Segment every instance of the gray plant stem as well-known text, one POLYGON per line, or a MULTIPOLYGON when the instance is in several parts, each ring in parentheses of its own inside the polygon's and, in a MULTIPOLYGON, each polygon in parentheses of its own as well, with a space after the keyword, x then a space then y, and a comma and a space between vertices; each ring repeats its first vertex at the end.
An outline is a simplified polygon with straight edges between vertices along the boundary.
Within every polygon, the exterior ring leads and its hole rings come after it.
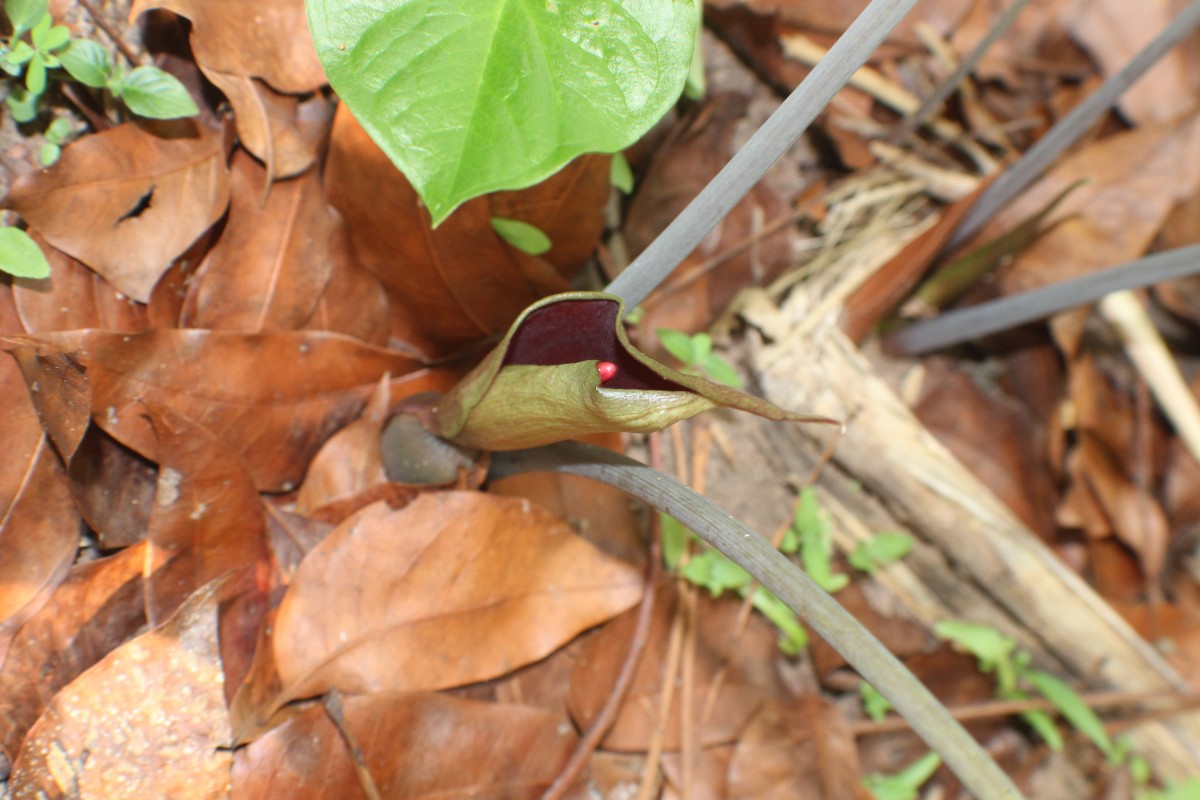
POLYGON ((707 234, 739 203, 775 162, 798 138, 912 7, 917 0, 873 0, 811 72, 728 163, 654 241, 605 290, 624 299, 629 310, 637 306, 696 248, 707 234))
POLYGON ((945 313, 909 326, 885 338, 885 350, 896 355, 917 355, 1044 319, 1062 311, 1095 302, 1112 292, 1149 286, 1161 282, 1180 279, 1200 272, 1200 245, 1193 245, 1161 253, 1065 281, 945 313))
POLYGON ((568 442, 530 450, 494 453, 490 475, 497 477, 533 471, 552 471, 584 476, 625 490, 676 519, 743 568, 825 638, 861 675, 884 695, 930 747, 937 752, 973 795, 981 800, 1015 800, 1023 796, 1008 777, 938 701, 857 619, 814 583, 810 577, 770 545, 768 541, 715 504, 666 475, 623 455, 585 444, 568 442))
POLYGON ((1192 0, 1155 39, 1148 44, 1123 67, 1057 123, 1006 172, 982 193, 945 246, 945 250, 951 250, 963 244, 976 234, 999 209, 1005 206, 1053 163, 1106 113, 1121 95, 1170 50, 1190 35, 1200 22, 1200 0, 1192 0))

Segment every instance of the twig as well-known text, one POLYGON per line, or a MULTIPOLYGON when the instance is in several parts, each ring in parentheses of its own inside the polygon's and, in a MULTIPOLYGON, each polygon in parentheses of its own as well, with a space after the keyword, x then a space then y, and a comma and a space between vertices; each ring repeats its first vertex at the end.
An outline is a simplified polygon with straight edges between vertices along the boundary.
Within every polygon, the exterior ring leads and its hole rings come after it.
POLYGON ((571 441, 534 450, 495 453, 492 469, 498 477, 533 470, 565 472, 591 478, 628 491, 675 518, 747 571, 832 644, 863 677, 877 688, 910 723, 914 729, 945 761, 969 790, 981 800, 1012 800, 1023 797, 1011 780, 922 684, 846 610, 758 534, 719 507, 666 476, 626 456, 571 441))
POLYGON ((959 64, 957 68, 921 103, 918 109, 904 119, 888 139, 890 143, 895 144, 910 135, 931 116, 962 82, 1002 34, 1010 28, 1023 8, 1028 4, 1029 0, 1014 0, 1004 12, 992 25, 985 36, 968 54, 959 64))
POLYGON ((606 290, 626 300, 626 308, 634 308, 688 256, 715 225, 733 209, 774 163, 798 138, 837 92, 912 7, 916 0, 873 0, 838 40, 828 54, 689 205, 606 290))
POLYGON ((79 5, 83 7, 93 20, 110 38, 121 53, 132 65, 137 66, 141 64, 141 60, 125 41, 119 32, 114 29, 108 22, 91 4, 89 0, 78 0, 79 5))
POLYGON ((346 727, 341 693, 334 689, 327 694, 322 702, 327 715, 346 746, 359 781, 361 789, 368 800, 381 800, 382 797, 365 762, 363 753, 357 742, 348 731, 346 727))

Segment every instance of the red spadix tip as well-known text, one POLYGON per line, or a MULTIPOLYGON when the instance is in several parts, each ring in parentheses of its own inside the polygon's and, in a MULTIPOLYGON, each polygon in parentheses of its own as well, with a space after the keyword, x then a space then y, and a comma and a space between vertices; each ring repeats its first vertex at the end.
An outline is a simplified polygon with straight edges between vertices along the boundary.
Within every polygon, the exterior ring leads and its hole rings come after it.
POLYGON ((616 374, 618 370, 617 366, 613 363, 609 362, 598 362, 597 369, 600 380, 602 384, 612 379, 616 374))

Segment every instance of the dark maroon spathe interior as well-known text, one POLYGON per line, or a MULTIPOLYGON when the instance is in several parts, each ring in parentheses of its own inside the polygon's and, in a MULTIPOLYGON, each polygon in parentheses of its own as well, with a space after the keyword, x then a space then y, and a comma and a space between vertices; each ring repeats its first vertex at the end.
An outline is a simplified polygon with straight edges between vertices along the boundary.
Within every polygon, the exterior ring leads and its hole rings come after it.
POLYGON ((632 356, 622 345, 615 332, 619 307, 615 300, 599 299, 566 300, 547 305, 528 314, 511 339, 503 365, 557 365, 592 360, 613 362, 618 367, 617 375, 603 385, 609 388, 666 391, 690 391, 685 387, 661 377, 632 356))

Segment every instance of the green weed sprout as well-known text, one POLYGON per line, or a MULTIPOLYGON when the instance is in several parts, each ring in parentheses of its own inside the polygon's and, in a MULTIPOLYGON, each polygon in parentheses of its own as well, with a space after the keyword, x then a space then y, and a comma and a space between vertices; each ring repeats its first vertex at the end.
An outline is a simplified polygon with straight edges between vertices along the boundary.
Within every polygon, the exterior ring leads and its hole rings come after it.
POLYGON ((702 332, 689 336, 679 331, 665 328, 657 328, 657 335, 664 348, 684 365, 682 372, 705 376, 714 381, 736 388, 742 388, 743 380, 726 361, 712 351, 712 340, 709 334, 702 332))

